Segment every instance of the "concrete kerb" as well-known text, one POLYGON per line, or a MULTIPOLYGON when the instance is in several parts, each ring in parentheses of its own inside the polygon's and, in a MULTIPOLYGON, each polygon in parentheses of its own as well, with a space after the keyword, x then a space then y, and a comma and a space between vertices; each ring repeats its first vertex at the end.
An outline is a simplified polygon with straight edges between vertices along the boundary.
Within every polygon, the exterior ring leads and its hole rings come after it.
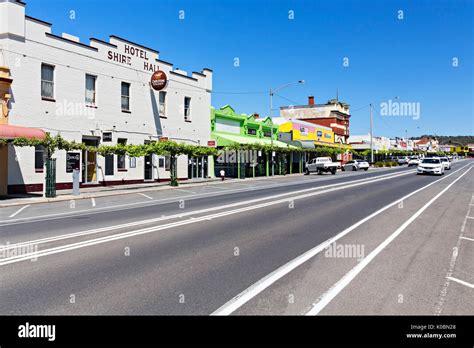
MULTIPOLYGON (((243 179, 227 178, 223 181, 215 178, 201 182, 180 182, 180 186, 174 187, 168 185, 152 186, 141 188, 135 188, 125 189, 118 187, 116 190, 112 189, 105 191, 91 192, 84 193, 78 196, 70 194, 66 195, 60 195, 54 198, 46 198, 42 197, 34 198, 18 198, 20 201, 0 203, 0 208, 24 205, 27 204, 36 204, 66 201, 106 197, 111 196, 126 195, 136 193, 140 193, 178 189, 182 186, 191 187, 196 187, 217 185, 226 184, 230 182, 238 183, 244 181, 255 181, 272 179, 272 180, 290 177, 302 176, 305 174, 295 173, 294 174, 280 175, 272 177, 263 176, 261 177, 252 177, 243 179)), ((378 171, 385 170, 395 169, 399 167, 383 168, 370 168, 378 171)))

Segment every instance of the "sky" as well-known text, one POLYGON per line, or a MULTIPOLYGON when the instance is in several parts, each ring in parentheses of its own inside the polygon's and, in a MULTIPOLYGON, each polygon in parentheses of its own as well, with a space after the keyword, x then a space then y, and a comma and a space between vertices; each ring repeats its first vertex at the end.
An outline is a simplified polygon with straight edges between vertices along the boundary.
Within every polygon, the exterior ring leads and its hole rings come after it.
POLYGON ((294 81, 305 80, 305 84, 294 84, 280 90, 273 98, 273 116, 277 115, 279 106, 307 104, 307 97, 313 94, 316 103, 324 103, 335 97, 351 106, 350 134, 368 134, 370 127, 369 104, 374 104, 374 135, 394 137, 419 136, 423 134, 446 135, 474 135, 474 83, 473 79, 474 33, 474 0, 414 0, 408 1, 370 0, 166 0, 26 0, 27 15, 52 23, 52 32, 59 35, 64 32, 77 36, 86 44, 92 36, 107 41, 110 35, 115 35, 160 51, 160 58, 185 71, 200 71, 206 67, 214 70, 212 104, 217 109, 229 103, 238 113, 269 115, 269 90, 294 81))

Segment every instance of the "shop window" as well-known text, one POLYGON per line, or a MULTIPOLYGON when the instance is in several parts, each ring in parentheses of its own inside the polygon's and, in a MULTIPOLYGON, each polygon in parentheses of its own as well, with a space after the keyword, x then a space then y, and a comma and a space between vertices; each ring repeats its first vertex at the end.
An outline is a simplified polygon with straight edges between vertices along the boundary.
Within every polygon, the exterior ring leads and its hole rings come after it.
POLYGON ((121 87, 121 105, 122 111, 130 112, 130 83, 122 82, 121 87))
POLYGON ((114 175, 114 155, 112 154, 107 154, 105 157, 105 175, 114 175))
POLYGON ((164 168, 165 166, 165 159, 162 157, 161 156, 158 160, 159 168, 164 168))
POLYGON ((171 157, 169 156, 165 156, 165 169, 166 171, 170 171, 171 161, 171 157))
POLYGON ((41 145, 36 145, 35 148, 35 171, 37 172, 41 172, 43 171, 44 163, 44 147, 41 145))
POLYGON ((54 66, 46 64, 42 64, 41 69, 41 97, 47 99, 54 99, 54 66))
POLYGON ((95 106, 96 104, 96 81, 97 77, 92 75, 86 74, 86 81, 85 100, 85 104, 95 106))
MULTIPOLYGON (((117 158, 117 166, 118 170, 126 170, 126 155, 118 155, 117 158)), ((128 139, 118 138, 117 143, 122 145, 126 145, 128 139)))

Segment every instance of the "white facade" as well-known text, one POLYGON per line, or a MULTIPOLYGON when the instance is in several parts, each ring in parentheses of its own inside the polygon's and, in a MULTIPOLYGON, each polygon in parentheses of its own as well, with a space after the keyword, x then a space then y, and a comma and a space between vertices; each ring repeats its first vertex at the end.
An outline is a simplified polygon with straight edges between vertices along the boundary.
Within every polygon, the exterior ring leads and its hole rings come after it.
MULTIPOLYGON (((81 43, 78 38, 68 34, 54 35, 50 24, 25 15, 25 4, 11 0, 0 0, 0 64, 10 67, 12 79, 9 124, 39 128, 54 135, 60 133, 65 139, 80 142, 89 140, 106 145, 114 145, 120 139, 128 144, 141 144, 164 137, 180 142, 206 146, 210 138, 210 116, 212 81, 212 70, 207 69, 187 75, 183 70, 174 69, 172 64, 158 59, 160 52, 112 35, 108 42, 91 38, 89 43, 81 43), (168 80, 164 105, 159 93, 150 87, 151 74, 157 70, 165 71, 168 80), (51 100, 43 98, 45 89, 42 83, 42 65, 53 66, 53 95, 51 100), (122 110, 122 83, 129 84, 129 110, 122 110), (86 75, 90 75, 89 80, 95 79, 95 102, 91 103, 92 94, 90 87, 86 103, 86 75), (110 142, 104 142, 104 136, 112 135, 110 142)), ((85 175, 86 162, 81 167, 82 183, 120 182, 125 183, 140 182, 146 179, 155 180, 169 179, 171 173, 166 169, 167 160, 156 158, 125 158, 125 167, 119 170, 115 155, 111 174, 110 158, 107 174, 105 158, 97 155, 95 178, 90 175, 94 165, 90 164, 89 176, 85 175), (151 167, 144 168, 147 161, 151 167)), ((35 148, 9 148, 9 186, 34 185, 44 183, 44 173, 35 168, 35 148)), ((66 172, 66 151, 59 151, 55 154, 57 170, 57 183, 72 183, 72 174, 66 172)), ((178 160, 178 178, 188 178, 188 156, 180 156, 178 160)), ((85 161, 86 153, 81 153, 81 162, 85 161)), ((200 167, 199 174, 204 174, 200 167)))
MULTIPOLYGON (((363 150, 370 149, 370 143, 371 141, 370 136, 370 132, 369 134, 359 135, 351 135, 348 140, 349 144, 351 144, 352 148, 358 150, 363 150)), ((380 150, 385 151, 390 149, 390 139, 382 136, 373 136, 373 149, 377 151, 380 150)))

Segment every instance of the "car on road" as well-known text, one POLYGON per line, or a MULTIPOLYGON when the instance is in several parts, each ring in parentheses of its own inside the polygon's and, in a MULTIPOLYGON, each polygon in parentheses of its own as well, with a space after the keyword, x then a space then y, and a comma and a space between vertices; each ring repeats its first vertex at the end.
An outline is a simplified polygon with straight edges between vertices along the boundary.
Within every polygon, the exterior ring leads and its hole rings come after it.
POLYGON ((407 164, 409 160, 408 156, 402 156, 398 157, 396 161, 399 165, 406 164, 407 164))
POLYGON ((332 162, 332 159, 329 157, 317 157, 308 162, 306 166, 305 174, 308 175, 313 172, 318 172, 316 173, 320 175, 324 172, 329 172, 334 175, 335 174, 336 174, 337 169, 340 165, 340 163, 336 162, 332 162))
POLYGON ((412 166, 416 166, 421 162, 421 158, 418 156, 411 156, 408 161, 408 165, 409 167, 412 166))
POLYGON ((436 157, 428 157, 423 159, 420 163, 417 168, 417 174, 432 174, 443 175, 444 173, 444 166, 440 158, 436 157))
POLYGON ((363 170, 367 171, 369 168, 369 164, 367 161, 359 160, 351 160, 344 164, 341 169, 344 171, 347 170, 347 171, 352 170, 352 171, 363 170))
POLYGON ((451 164, 449 159, 447 158, 449 157, 440 157, 441 160, 445 170, 450 170, 451 168, 451 164))

